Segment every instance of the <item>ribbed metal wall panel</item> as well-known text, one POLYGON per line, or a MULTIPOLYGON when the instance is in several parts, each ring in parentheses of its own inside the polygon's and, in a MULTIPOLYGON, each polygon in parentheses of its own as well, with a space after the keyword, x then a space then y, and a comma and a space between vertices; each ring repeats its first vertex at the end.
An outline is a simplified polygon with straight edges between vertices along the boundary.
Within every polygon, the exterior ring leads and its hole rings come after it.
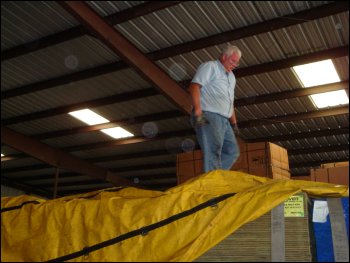
POLYGON ((64 10, 54 1, 2 1, 1 6, 1 51, 6 50, 19 45, 28 43, 49 35, 65 30, 80 24, 69 14, 64 10))
POLYGON ((22 167, 35 165, 39 165, 44 164, 44 163, 36 159, 29 156, 27 156, 27 157, 15 160, 16 161, 6 161, 1 163, 1 168, 7 170, 5 169, 9 169, 17 167, 22 167))
POLYGON ((99 15, 104 17, 121 11, 141 4, 145 2, 146 1, 86 1, 87 4, 96 11, 99 15))
POLYGON ((18 196, 25 194, 25 192, 21 190, 17 189, 1 184, 1 197, 18 196))

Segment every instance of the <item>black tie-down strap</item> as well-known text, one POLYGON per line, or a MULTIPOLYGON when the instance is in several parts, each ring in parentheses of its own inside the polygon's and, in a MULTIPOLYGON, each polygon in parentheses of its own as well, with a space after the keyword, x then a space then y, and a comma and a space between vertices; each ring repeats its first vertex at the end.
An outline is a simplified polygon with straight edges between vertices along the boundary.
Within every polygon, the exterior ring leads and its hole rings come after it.
POLYGON ((215 207, 218 203, 223 201, 230 197, 234 196, 236 194, 226 194, 209 200, 192 208, 155 223, 141 228, 124 234, 114 238, 97 244, 89 247, 86 247, 79 251, 60 257, 47 261, 48 262, 60 262, 70 260, 82 256, 87 255, 92 252, 103 248, 108 246, 113 245, 130 238, 140 235, 145 236, 151 231, 161 227, 169 224, 175 221, 195 213, 203 209, 211 206, 215 207))
POLYGON ((15 206, 5 208, 1 209, 1 213, 14 210, 22 208, 24 205, 31 204, 40 204, 40 202, 34 200, 32 201, 27 201, 22 203, 22 204, 15 206))

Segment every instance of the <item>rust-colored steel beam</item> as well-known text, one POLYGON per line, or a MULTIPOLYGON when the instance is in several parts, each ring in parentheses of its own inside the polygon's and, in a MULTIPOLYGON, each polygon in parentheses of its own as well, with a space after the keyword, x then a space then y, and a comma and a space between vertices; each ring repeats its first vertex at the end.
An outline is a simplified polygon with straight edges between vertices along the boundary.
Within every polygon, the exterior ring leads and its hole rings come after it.
POLYGON ((234 104, 236 108, 237 107, 246 106, 256 104, 269 102, 279 100, 288 99, 305 96, 321 93, 339 90, 343 89, 348 90, 349 88, 349 81, 347 80, 336 83, 322 85, 306 88, 302 88, 268 94, 266 94, 259 96, 250 97, 242 99, 235 100, 234 104))
POLYGON ((293 134, 289 134, 274 136, 265 137, 261 137, 253 139, 247 139, 246 142, 248 143, 252 143, 268 141, 274 142, 283 141, 289 141, 299 139, 308 138, 312 138, 340 135, 349 134, 349 127, 341 127, 343 128, 331 129, 326 129, 317 131, 305 132, 293 134))
POLYGON ((279 116, 261 119, 252 120, 241 122, 239 122, 239 127, 242 128, 246 128, 255 126, 268 125, 277 124, 282 122, 286 122, 297 121, 305 119, 317 118, 331 116, 340 115, 349 113, 349 107, 347 106, 342 106, 338 107, 329 109, 322 109, 314 111, 299 113, 282 116, 279 116))
POLYGON ((318 51, 313 53, 290 58, 256 65, 249 67, 237 69, 235 72, 235 75, 237 78, 269 72, 283 69, 288 68, 295 66, 313 62, 314 61, 318 61, 332 58, 336 58, 346 56, 348 56, 349 52, 349 45, 345 46, 334 48, 327 50, 318 51))
POLYGON ((342 2, 338 1, 333 3, 320 6, 292 14, 271 19, 263 22, 250 25, 229 31, 206 37, 189 42, 176 45, 155 52, 151 59, 161 59, 182 54, 196 50, 206 48, 212 46, 245 38, 260 34, 269 32, 283 28, 293 26, 314 20, 344 12, 349 11, 349 5, 346 1, 342 2))
POLYGON ((107 23, 93 10, 85 3, 81 1, 59 1, 58 3, 75 17, 79 21, 97 35, 99 39, 132 67, 145 79, 151 83, 167 98, 186 114, 190 114, 192 108, 191 101, 189 94, 183 89, 157 65, 146 56, 112 26, 107 23))
POLYGON ((74 156, 59 149, 54 148, 34 139, 5 127, 1 127, 1 142, 13 148, 28 154, 36 158, 52 165, 56 167, 58 166, 63 169, 66 169, 94 177, 100 179, 106 180, 111 182, 117 185, 131 185, 135 186, 135 184, 130 181, 113 174, 105 168, 94 165, 80 159, 74 156))

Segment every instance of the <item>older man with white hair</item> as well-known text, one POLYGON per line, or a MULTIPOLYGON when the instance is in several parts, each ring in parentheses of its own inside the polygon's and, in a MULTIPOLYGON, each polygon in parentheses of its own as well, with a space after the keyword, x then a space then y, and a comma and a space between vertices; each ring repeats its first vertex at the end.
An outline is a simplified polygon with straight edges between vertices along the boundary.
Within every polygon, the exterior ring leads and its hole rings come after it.
POLYGON ((234 109, 234 92, 236 80, 232 70, 238 67, 241 56, 241 52, 239 48, 228 44, 223 50, 218 60, 206 62, 200 65, 189 87, 189 91, 192 97, 193 109, 191 117, 191 122, 196 132, 197 138, 203 153, 204 164, 203 162, 204 172, 219 169, 229 170, 240 155, 240 151, 234 134, 233 129, 238 130, 237 122, 234 109))

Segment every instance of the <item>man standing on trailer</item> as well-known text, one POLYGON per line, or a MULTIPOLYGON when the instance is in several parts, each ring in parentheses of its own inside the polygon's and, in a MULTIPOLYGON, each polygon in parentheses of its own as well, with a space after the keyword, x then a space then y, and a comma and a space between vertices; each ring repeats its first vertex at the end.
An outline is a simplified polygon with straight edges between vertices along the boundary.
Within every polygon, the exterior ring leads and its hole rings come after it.
POLYGON ((195 130, 199 144, 202 150, 204 159, 203 168, 204 172, 220 169, 229 170, 240 155, 240 151, 233 130, 237 133, 238 129, 234 108, 234 92, 236 80, 232 70, 238 67, 241 56, 241 52, 239 48, 228 44, 223 50, 218 60, 206 62, 200 65, 189 87, 189 91, 192 97, 193 109, 191 116, 191 123, 195 130))

